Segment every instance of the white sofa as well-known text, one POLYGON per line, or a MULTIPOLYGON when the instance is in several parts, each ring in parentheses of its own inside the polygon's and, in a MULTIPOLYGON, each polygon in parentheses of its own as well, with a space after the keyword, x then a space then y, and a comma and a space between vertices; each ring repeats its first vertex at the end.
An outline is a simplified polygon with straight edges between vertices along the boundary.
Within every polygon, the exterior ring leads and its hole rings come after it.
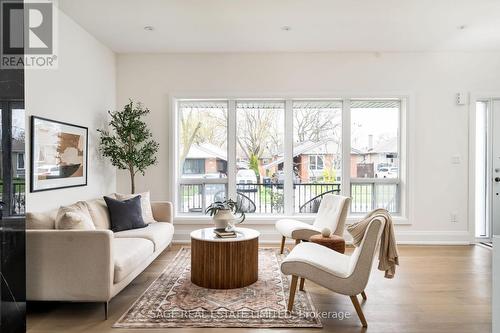
POLYGON ((27 300, 34 301, 104 302, 106 319, 109 300, 119 293, 161 253, 170 245, 174 231, 172 223, 172 204, 168 202, 151 202, 153 216, 156 222, 150 223, 146 228, 130 230, 113 233, 110 229, 110 218, 104 199, 93 199, 85 202, 97 230, 55 230, 55 220, 57 209, 42 213, 27 213, 26 218, 27 230, 26 234, 27 286, 27 300))

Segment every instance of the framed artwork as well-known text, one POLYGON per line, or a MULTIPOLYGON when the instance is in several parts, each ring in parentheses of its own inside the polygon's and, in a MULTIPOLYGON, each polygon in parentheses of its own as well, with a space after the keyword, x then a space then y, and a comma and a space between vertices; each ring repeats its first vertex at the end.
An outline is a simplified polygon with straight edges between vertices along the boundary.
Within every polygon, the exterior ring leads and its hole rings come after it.
POLYGON ((87 185, 88 138, 88 128, 81 126, 66 123, 48 119, 32 116, 31 119, 31 148, 30 191, 34 192, 87 185))

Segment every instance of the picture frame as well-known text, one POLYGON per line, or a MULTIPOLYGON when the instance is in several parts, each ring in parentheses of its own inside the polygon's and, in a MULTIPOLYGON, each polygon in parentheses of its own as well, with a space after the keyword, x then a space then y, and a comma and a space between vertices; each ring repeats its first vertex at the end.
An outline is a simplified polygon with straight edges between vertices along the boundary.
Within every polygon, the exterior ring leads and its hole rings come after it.
POLYGON ((36 192, 82 186, 87 186, 88 170, 88 128, 83 126, 68 123, 36 116, 31 116, 30 129, 30 192, 36 192))

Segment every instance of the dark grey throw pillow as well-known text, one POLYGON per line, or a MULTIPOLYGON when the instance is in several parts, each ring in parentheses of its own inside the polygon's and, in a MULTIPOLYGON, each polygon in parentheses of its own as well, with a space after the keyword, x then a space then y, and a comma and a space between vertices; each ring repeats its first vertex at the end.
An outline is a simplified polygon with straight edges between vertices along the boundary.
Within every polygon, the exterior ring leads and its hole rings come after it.
POLYGON ((104 196, 104 199, 107 205, 109 211, 111 223, 111 231, 116 232, 133 229, 143 228, 147 226, 144 222, 142 215, 141 200, 141 195, 122 201, 121 201, 108 197, 104 196))

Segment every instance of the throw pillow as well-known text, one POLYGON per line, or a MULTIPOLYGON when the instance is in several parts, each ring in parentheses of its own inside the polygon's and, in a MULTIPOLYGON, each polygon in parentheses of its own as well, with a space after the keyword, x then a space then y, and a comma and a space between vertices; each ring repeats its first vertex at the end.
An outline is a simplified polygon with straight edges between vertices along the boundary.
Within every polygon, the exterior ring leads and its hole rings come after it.
POLYGON ((86 206, 83 202, 78 202, 74 204, 67 206, 61 206, 58 211, 55 221, 55 225, 56 229, 64 229, 68 230, 72 229, 89 230, 95 230, 95 227, 93 223, 89 212, 86 206))
POLYGON ((26 212, 26 229, 55 229, 55 220, 57 216, 58 210, 57 208, 51 210, 47 212, 26 212))
MULTIPOLYGON (((102 197, 97 199, 89 200, 85 201, 87 207, 94 223, 96 229, 101 230, 101 229, 108 230, 111 228, 111 224, 110 220, 109 211, 105 201, 102 197)), ((107 197, 115 198, 114 194, 111 194, 107 197)))
POLYGON ((117 193, 115 194, 116 198, 117 199, 122 201, 125 200, 130 199, 134 197, 139 196, 141 197, 141 201, 142 215, 144 222, 147 224, 156 222, 153 216, 152 208, 150 200, 150 192, 142 192, 144 193, 134 194, 123 194, 117 193))
POLYGON ((107 205, 109 211, 111 223, 111 231, 116 232, 133 229, 143 228, 147 226, 144 222, 142 216, 141 201, 141 197, 137 196, 123 201, 118 200, 105 196, 104 199, 107 205))

